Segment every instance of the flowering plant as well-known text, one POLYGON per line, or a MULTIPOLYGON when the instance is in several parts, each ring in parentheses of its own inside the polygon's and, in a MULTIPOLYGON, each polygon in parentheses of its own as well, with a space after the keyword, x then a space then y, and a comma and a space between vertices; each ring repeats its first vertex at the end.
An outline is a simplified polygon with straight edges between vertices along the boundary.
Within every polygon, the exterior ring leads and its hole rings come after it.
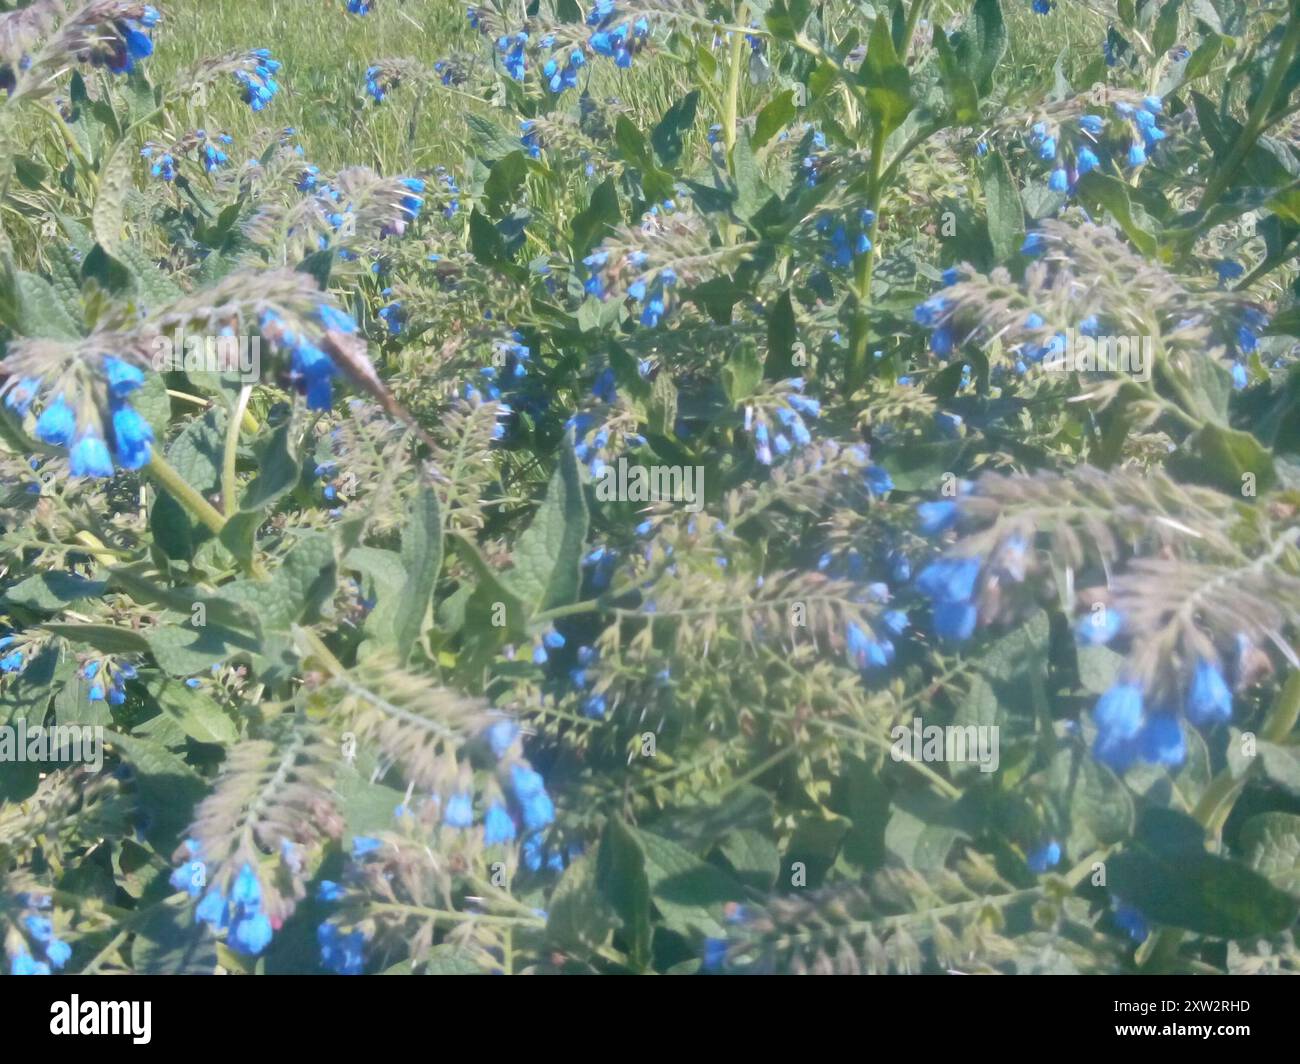
POLYGON ((228 52, 195 60, 197 3, 38 0, 0 17, 0 206, 0 942, 8 972, 965 972, 1296 971, 1300 897, 1300 363, 1297 0, 1130 3, 893 0, 872 6, 792 0, 483 0, 348 0, 275 14, 274 50, 260 45, 245 5, 204 0, 228 52), (322 19, 340 50, 313 55, 322 19))

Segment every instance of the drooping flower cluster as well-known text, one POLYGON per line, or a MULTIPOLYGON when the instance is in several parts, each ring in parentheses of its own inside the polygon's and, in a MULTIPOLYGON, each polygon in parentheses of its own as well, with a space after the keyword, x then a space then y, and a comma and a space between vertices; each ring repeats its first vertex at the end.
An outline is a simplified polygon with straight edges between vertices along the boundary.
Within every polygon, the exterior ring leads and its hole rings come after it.
POLYGON ((36 895, 28 893, 17 898, 24 913, 14 925, 15 929, 5 944, 10 961, 9 971, 11 975, 47 975, 63 969, 71 958, 71 946, 56 936, 53 918, 48 914, 52 908, 52 899, 47 895, 36 895))
POLYGON ((174 889, 188 893, 191 898, 202 898, 195 908, 195 923, 206 923, 214 934, 226 931, 228 945, 237 952, 254 956, 261 954, 271 942, 275 929, 263 908, 263 888, 256 871, 250 863, 245 862, 228 889, 221 884, 209 882, 206 865, 198 841, 187 838, 183 848, 187 859, 174 870, 169 881, 174 889))
POLYGON ((184 136, 168 147, 152 142, 146 143, 141 149, 141 156, 150 161, 150 175, 170 183, 178 176, 177 158, 195 150, 205 172, 210 174, 228 163, 229 158, 223 146, 231 144, 234 140, 229 134, 221 133, 210 137, 205 130, 199 129, 184 136))
POLYGON ((135 678, 139 673, 132 663, 105 657, 101 659, 93 659, 86 662, 81 669, 81 677, 88 682, 87 697, 89 702, 106 701, 111 705, 119 706, 125 703, 125 683, 135 678))
POLYGON ((846 219, 837 219, 825 214, 817 220, 816 229, 827 241, 829 246, 823 253, 823 260, 834 269, 849 269, 857 259, 871 252, 872 246, 869 234, 875 222, 875 212, 864 208, 857 212, 856 222, 846 219))
POLYGON ((97 361, 71 367, 51 382, 35 377, 11 378, 4 387, 5 406, 22 416, 28 415, 36 398, 44 393, 44 407, 35 419, 34 436, 44 444, 68 449, 72 476, 112 477, 116 467, 135 471, 149 462, 154 436, 151 426, 130 403, 129 396, 144 384, 144 374, 138 367, 112 355, 100 355, 97 361))
MULTIPOLYGON (((333 360, 302 327, 296 329, 274 311, 268 310, 261 315, 260 324, 262 335, 275 348, 290 355, 290 381, 297 390, 306 397, 308 408, 314 410, 326 410, 333 404, 332 382, 339 372, 333 360)), ((321 304, 317 309, 319 324, 325 329, 348 335, 356 334, 357 325, 350 315, 328 304, 321 304)))
POLYGON ((96 66, 103 66, 115 74, 129 73, 134 70, 136 62, 153 54, 153 42, 149 33, 161 20, 161 15, 156 8, 147 4, 127 4, 114 14, 118 16, 105 23, 101 33, 85 53, 78 57, 96 66))
POLYGON ((616 66, 625 69, 631 67, 635 53, 640 50, 649 34, 649 24, 645 16, 631 20, 617 8, 616 0, 596 0, 595 7, 588 13, 586 23, 595 28, 588 41, 593 50, 599 54, 614 59, 616 66))
POLYGON ((815 419, 820 416, 820 401, 802 394, 806 383, 803 378, 797 377, 782 381, 771 402, 757 402, 746 406, 744 414, 744 430, 751 438, 755 457, 760 464, 772 465, 776 457, 783 457, 811 443, 812 439, 805 418, 815 419))
POLYGON ((233 72, 236 80, 243 90, 243 99, 254 112, 260 112, 269 105, 279 88, 274 76, 282 65, 272 57, 269 49, 259 48, 249 53, 246 66, 233 72))
POLYGON ((1080 177, 1100 167, 1105 159, 1111 158, 1130 170, 1144 165, 1166 133, 1158 126, 1158 117, 1163 111, 1163 99, 1154 95, 1130 102, 1121 98, 1113 104, 1114 121, 1108 124, 1104 116, 1093 113, 1083 113, 1072 119, 1042 119, 1032 125, 1029 142, 1039 158, 1052 165, 1048 183, 1053 192, 1072 192, 1080 177))

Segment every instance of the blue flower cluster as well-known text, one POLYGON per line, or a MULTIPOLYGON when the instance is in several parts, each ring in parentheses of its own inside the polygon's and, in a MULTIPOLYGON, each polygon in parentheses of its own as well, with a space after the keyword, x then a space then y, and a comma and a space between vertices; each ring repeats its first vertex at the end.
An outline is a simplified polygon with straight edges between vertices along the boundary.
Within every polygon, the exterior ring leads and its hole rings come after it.
POLYGON ((23 916, 19 924, 26 937, 19 940, 16 948, 11 946, 10 975, 49 975, 53 971, 62 970, 71 958, 71 946, 55 936, 52 919, 43 912, 52 906, 52 899, 48 896, 37 896, 28 894, 19 897, 25 908, 35 910, 23 916), (44 956, 44 960, 37 960, 32 951, 44 956))
POLYGON ((525 149, 530 158, 538 159, 542 149, 542 145, 538 138, 535 121, 531 119, 523 119, 520 123, 521 134, 520 139, 521 146, 525 149))
POLYGON ((271 57, 269 49, 262 48, 251 51, 250 56, 254 61, 252 70, 242 69, 235 71, 235 78, 242 88, 244 101, 255 112, 260 112, 269 105, 279 88, 273 76, 282 67, 279 62, 271 57))
MULTIPOLYGON (((641 305, 641 312, 638 319, 644 327, 655 328, 661 323, 668 309, 671 292, 679 280, 676 272, 670 265, 640 273, 626 287, 625 297, 641 305)), ((612 292, 616 275, 611 266, 622 267, 623 261, 614 263, 608 250, 599 249, 582 259, 589 271, 589 275, 584 284, 584 291, 603 300, 612 292)), ((634 270, 643 271, 649 262, 648 256, 644 251, 634 250, 624 260, 634 270)), ((653 207, 651 212, 657 212, 659 207, 653 207)))
MULTIPOLYGON (((306 396, 308 408, 314 410, 328 409, 332 404, 332 380, 339 373, 332 359, 312 341, 305 331, 297 331, 273 311, 267 310, 261 316, 260 327, 263 336, 273 347, 290 353, 290 378, 299 392, 306 396)), ((356 323, 348 314, 327 304, 321 304, 316 311, 325 329, 353 335, 357 329, 356 323)))
POLYGON ((365 71, 365 82, 364 89, 373 99, 376 104, 383 103, 389 93, 400 85, 400 78, 397 74, 378 65, 372 65, 365 71))
MULTIPOLYGON (((1142 684, 1126 677, 1117 681, 1098 698, 1092 717, 1098 729, 1093 756, 1121 774, 1138 760, 1175 767, 1186 759, 1186 745, 1174 700, 1164 692, 1148 707, 1151 696, 1142 684)), ((1218 662, 1201 656, 1195 661, 1190 678, 1184 678, 1181 691, 1183 716, 1195 727, 1209 727, 1230 721, 1233 709, 1233 693, 1218 662)), ((1080 642, 1091 645, 1107 644, 1124 632, 1124 620, 1120 613, 1108 605, 1086 615, 1075 628, 1080 642)), ((1252 646, 1245 635, 1238 636, 1238 657, 1244 658, 1252 646)))
POLYGON ((815 419, 821 414, 819 400, 802 394, 806 381, 797 377, 782 382, 788 391, 777 404, 769 409, 756 409, 752 406, 745 408, 744 429, 751 439, 756 460, 763 465, 772 465, 776 457, 783 457, 811 443, 812 438, 804 417, 815 419))
POLYGON ((150 172, 151 176, 170 182, 174 181, 177 174, 175 158, 170 152, 160 151, 153 145, 147 144, 141 150, 140 154, 144 158, 151 160, 150 172))
POLYGON ((0 637, 0 668, 0 673, 15 674, 21 671, 26 661, 24 650, 16 646, 17 636, 11 634, 0 637))
POLYGON ((522 81, 526 71, 526 60, 525 51, 529 38, 528 32, 522 30, 512 35, 501 36, 496 42, 496 51, 501 57, 502 62, 507 74, 516 81, 522 81))
POLYGON ((347 0, 347 11, 350 13, 363 16, 369 14, 374 7, 376 0, 347 0))
MULTIPOLYGON (((586 65, 586 57, 581 49, 576 47, 569 50, 567 56, 562 55, 557 59, 554 54, 543 62, 542 73, 551 94, 558 94, 570 88, 578 88, 578 71, 586 65)), ((549 35, 542 39, 541 43, 544 48, 551 48, 555 42, 553 36, 549 35)))
MULTIPOLYGON (((130 404, 128 396, 144 384, 144 376, 140 369, 111 355, 103 355, 102 360, 104 394, 107 399, 107 415, 111 449, 105 438, 101 413, 90 399, 73 405, 62 391, 46 405, 36 421, 35 436, 45 444, 68 448, 71 475, 104 478, 114 476, 114 460, 119 468, 136 470, 149 462, 154 435, 148 423, 130 404)), ((21 415, 27 413, 42 384, 39 379, 27 378, 10 384, 5 397, 6 405, 21 415)))
POLYGON ((125 683, 138 675, 136 667, 128 662, 116 662, 111 659, 86 661, 81 670, 81 677, 89 682, 87 696, 89 702, 106 701, 113 706, 119 706, 125 703, 125 683))
POLYGON ((257 956, 267 948, 274 934, 273 924, 262 910, 263 889, 256 872, 250 863, 244 863, 227 893, 218 886, 209 884, 206 864, 202 857, 200 845, 195 839, 186 839, 184 846, 188 859, 174 870, 168 882, 174 889, 184 891, 192 898, 202 897, 195 909, 195 923, 206 923, 215 934, 226 930, 228 945, 237 952, 257 956))
MULTIPOLYGON (((406 319, 406 313, 402 303, 398 301, 392 301, 383 307, 377 312, 377 316, 385 323, 388 333, 395 336, 401 333, 405 325, 406 319)), ((386 297, 392 296, 392 288, 386 288, 381 294, 386 297)))
POLYGON ((136 61, 147 58, 153 54, 153 43, 149 33, 161 20, 161 14, 153 7, 146 4, 139 19, 116 19, 111 24, 111 33, 106 33, 95 41, 86 57, 94 66, 103 66, 115 74, 129 73, 134 70, 136 61))
POLYGON ((632 21, 618 21, 626 17, 618 10, 615 0, 598 0, 586 18, 587 25, 595 28, 589 39, 589 44, 596 53, 614 59, 616 67, 625 69, 631 67, 634 54, 649 35, 649 23, 645 17, 639 17, 632 21))
POLYGON ((833 268, 844 269, 851 267, 856 259, 869 253, 872 249, 869 233, 876 219, 875 212, 865 208, 858 211, 856 224, 843 220, 837 222, 829 216, 821 216, 816 225, 817 232, 828 237, 830 247, 823 254, 824 261, 833 268))
POLYGON ((211 173, 228 162, 228 155, 218 144, 230 145, 234 139, 228 134, 219 134, 214 138, 217 143, 213 143, 213 139, 209 139, 204 130, 198 130, 196 135, 201 142, 200 157, 206 173, 211 173))

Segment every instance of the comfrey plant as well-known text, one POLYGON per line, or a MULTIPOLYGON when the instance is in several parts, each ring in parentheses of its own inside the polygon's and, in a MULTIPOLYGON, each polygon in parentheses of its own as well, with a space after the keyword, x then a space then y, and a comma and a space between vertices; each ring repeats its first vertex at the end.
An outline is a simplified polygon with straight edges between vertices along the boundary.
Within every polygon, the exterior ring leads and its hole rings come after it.
POLYGON ((234 39, 215 14, 201 42, 158 4, 38 2, 0 17, 4 152, 5 254, 0 259, 0 944, 10 973, 1178 972, 1296 971, 1297 720, 1300 716, 1300 396, 1294 184, 1300 11, 1294 4, 1085 4, 648 0, 288 5, 284 27, 339 46, 309 80, 275 41, 234 39), (61 727, 103 736, 95 765, 44 735, 61 727), (221 53, 175 73, 174 56, 202 53, 215 26, 221 53))

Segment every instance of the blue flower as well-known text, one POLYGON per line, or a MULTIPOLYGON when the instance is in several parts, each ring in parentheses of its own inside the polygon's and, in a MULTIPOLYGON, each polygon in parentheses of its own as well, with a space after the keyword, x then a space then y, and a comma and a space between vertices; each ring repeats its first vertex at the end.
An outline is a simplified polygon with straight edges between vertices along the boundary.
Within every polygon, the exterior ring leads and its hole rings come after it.
POLYGON ((365 944, 364 933, 357 929, 346 934, 342 933, 336 923, 324 922, 317 927, 317 939, 321 952, 322 965, 337 974, 346 975, 361 975, 364 969, 363 949, 365 944))
POLYGON ((501 720, 493 723, 487 730, 489 745, 495 757, 499 760, 509 751, 519 733, 519 726, 513 720, 501 720))
POLYGON ((443 823, 452 828, 462 829, 470 827, 473 822, 472 799, 470 794, 464 792, 453 795, 448 801, 443 816, 443 823))
POLYGON ((978 620, 978 609, 972 602, 955 602, 953 603, 936 603, 933 608, 933 621, 935 632, 941 639, 951 642, 963 642, 971 637, 978 620))
POLYGON ((149 462, 154 435, 150 425, 134 408, 124 405, 114 411, 112 417, 113 432, 117 462, 123 468, 130 470, 140 469, 149 462))
POLYGON ((887 667, 894 659, 894 646, 888 639, 876 640, 855 623, 851 622, 846 627, 846 641, 849 658, 860 671, 887 667))
POLYGON ((14 954, 11 960, 10 975, 50 975, 50 968, 48 964, 35 961, 27 951, 22 950, 14 954))
POLYGON ((1123 903, 1116 903, 1112 915, 1116 924, 1135 941, 1140 942, 1148 937, 1150 929, 1146 920, 1138 910, 1123 903))
POLYGON ((352 847, 352 856, 354 860, 358 859, 371 853, 376 852, 381 848, 382 844, 379 840, 372 837, 364 836, 354 836, 352 847))
POLYGON ((1131 744, 1142 728, 1144 711, 1143 693, 1139 686, 1126 682, 1117 682, 1100 697, 1093 711, 1093 719, 1099 730, 1093 750, 1097 759, 1121 771, 1127 768, 1135 756, 1131 744))
POLYGON ((71 947, 65 942, 61 940, 51 940, 46 947, 46 957, 51 967, 56 970, 63 969, 71 957, 71 947))
POLYGON ((231 924, 227 941, 236 951, 249 955, 259 955, 269 944, 273 936, 273 930, 269 920, 265 914, 258 912, 238 915, 231 924))
POLYGON ((940 558, 929 565, 917 576, 916 588, 933 601, 940 603, 955 603, 967 601, 972 597, 975 584, 981 569, 981 560, 977 557, 965 558, 940 558))
POLYGON ((231 901, 237 905, 252 910, 257 909, 260 905, 262 893, 261 885, 254 870, 250 864, 245 863, 236 878, 231 891, 231 901))
POLYGON ((1197 662, 1186 702, 1186 715, 1193 724, 1203 726, 1230 720, 1232 715, 1232 694, 1218 666, 1204 658, 1197 662))
POLYGON ((206 923, 214 931, 225 930, 228 924, 228 901, 220 890, 214 888, 207 893, 195 909, 195 918, 196 922, 206 923))
POLYGON ((1056 840, 1051 840, 1030 853, 1027 858, 1027 863, 1030 870, 1036 874, 1041 874, 1060 863, 1062 853, 1060 845, 1056 840))
POLYGON ((485 815, 484 824, 484 845, 492 845, 511 842, 515 837, 516 829, 514 821, 505 807, 499 802, 494 802, 489 807, 485 815))
POLYGON ((1043 253, 1046 249, 1046 244, 1041 233, 1034 231, 1030 231, 1026 236, 1020 250, 1022 255, 1029 257, 1035 257, 1043 253))
POLYGON ((922 503, 917 506, 917 512, 920 522, 920 531, 927 536, 932 536, 947 530, 955 525, 960 515, 956 500, 946 499, 922 503))
POLYGON ((1116 636, 1123 626, 1123 619, 1118 611, 1108 606, 1091 612, 1080 619, 1075 628, 1077 638, 1082 642, 1089 645, 1106 645, 1116 636))
POLYGON ((319 885, 317 892, 317 897, 320 901, 329 903, 341 901, 345 896, 345 891, 343 887, 336 882, 329 880, 323 880, 319 885))
POLYGON ((72 409, 61 395, 44 409, 37 421, 35 428, 35 433, 38 439, 47 444, 54 446, 68 446, 76 430, 76 418, 72 409))
POLYGON ((1151 714, 1136 740, 1138 752, 1145 761, 1175 767, 1182 764, 1186 758, 1186 744, 1180 723, 1175 715, 1168 713, 1151 714))

